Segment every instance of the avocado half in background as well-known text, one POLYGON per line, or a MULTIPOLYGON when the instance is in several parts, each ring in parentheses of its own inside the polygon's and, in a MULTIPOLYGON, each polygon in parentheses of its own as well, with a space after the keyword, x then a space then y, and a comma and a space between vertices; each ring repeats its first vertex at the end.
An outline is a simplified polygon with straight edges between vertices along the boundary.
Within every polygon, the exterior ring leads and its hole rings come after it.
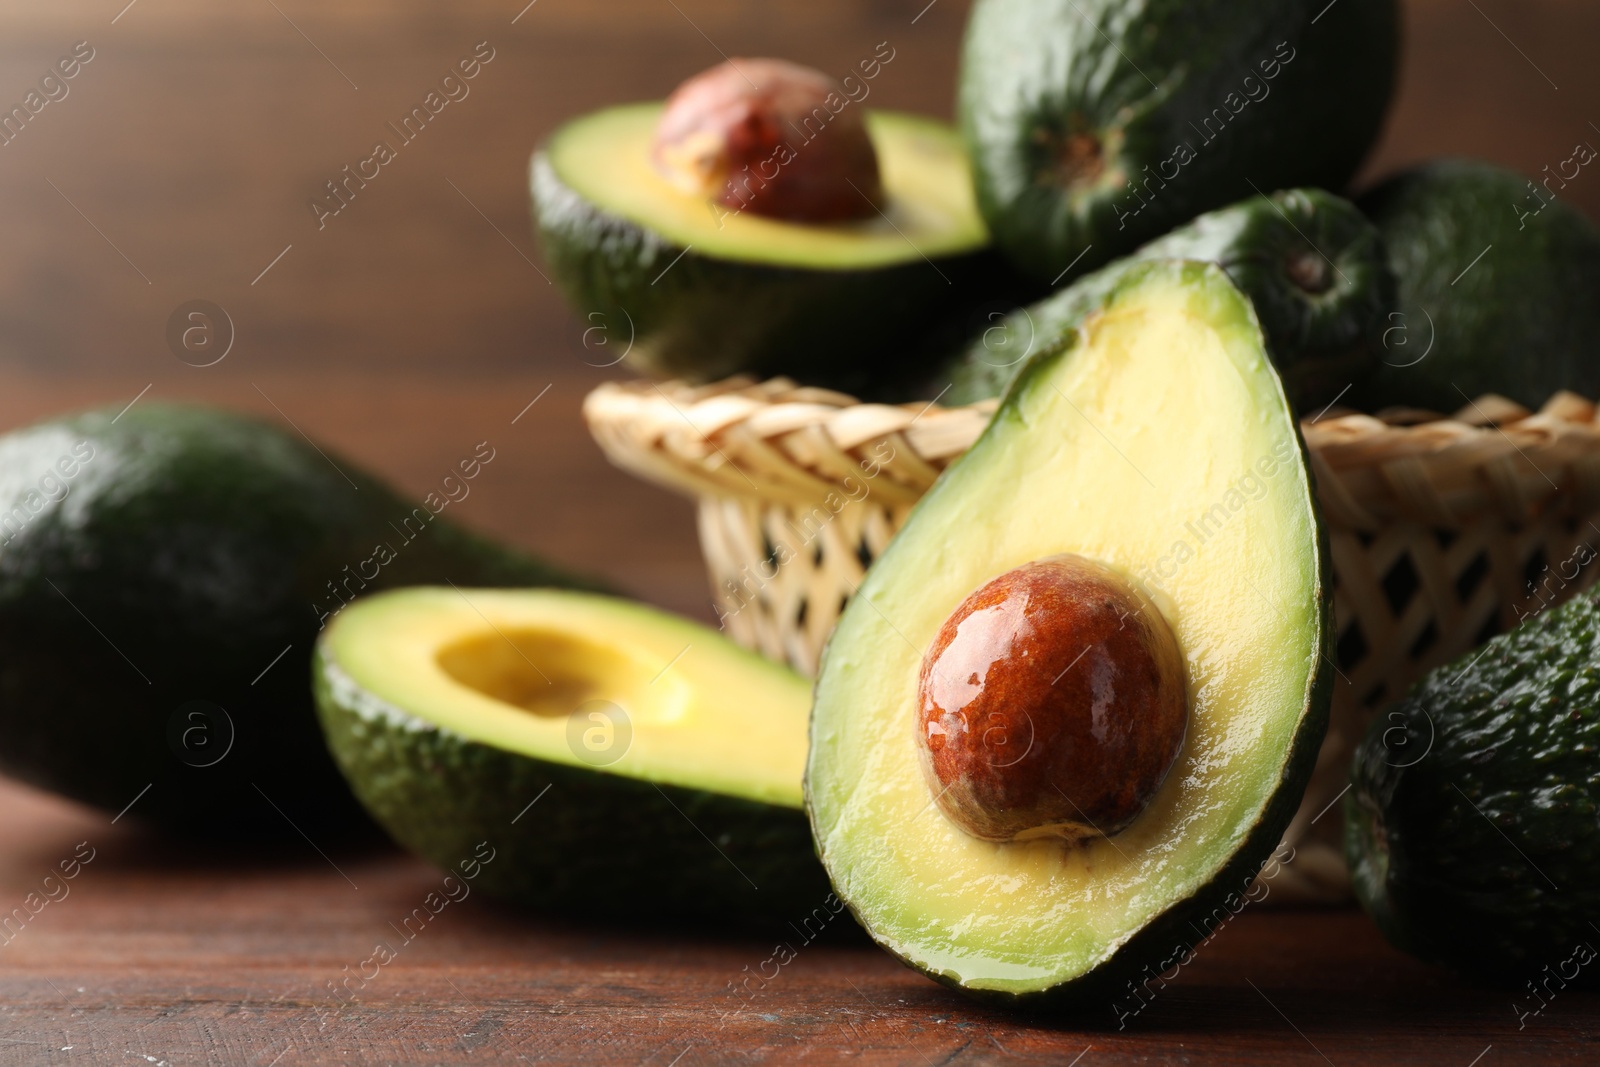
MULTIPOLYGON (((811 384, 856 384, 882 372, 905 348, 906 323, 990 284, 999 261, 982 254, 989 240, 973 199, 967 160, 956 131, 937 120, 868 109, 822 75, 781 61, 736 59, 685 83, 670 101, 614 107, 573 120, 554 132, 531 161, 534 215, 548 262, 577 314, 605 345, 604 355, 653 376, 711 380, 739 372, 792 375, 811 384)), ((867 82, 852 79, 856 99, 867 82)))
MULTIPOLYGON (((1537 987, 1550 996, 1570 982, 1593 986, 1600 978, 1592 964, 1600 935, 1592 924, 1600 909, 1600 725, 1594 694, 1600 658, 1600 606, 1592 589, 1432 672, 1374 720, 1353 761, 1351 789, 1344 804, 1348 860, 1357 897, 1393 944, 1422 958, 1498 982, 1537 987)), ((1530 1000, 1517 1014, 1537 1013, 1543 1002, 1530 1000)))
MULTIPOLYGON (((0 768, 19 779, 105 809, 173 828, 228 837, 371 830, 322 743, 307 681, 319 620, 362 592, 424 581, 479 585, 575 583, 551 567, 466 531, 428 505, 408 502, 343 459, 331 460, 308 441, 263 422, 217 410, 144 401, 124 411, 102 410, 53 420, 0 436, 0 768)), ((462 479, 474 478, 494 452, 482 445, 458 467, 462 479)))
POLYGON ((1215 264, 1156 262, 1130 270, 1065 349, 1035 358, 1012 386, 984 434, 936 483, 867 574, 827 644, 816 685, 807 776, 808 807, 819 853, 838 894, 881 946, 944 985, 1006 1003, 1068 1003, 1111 1020, 1138 1011, 1137 982, 1180 964, 1240 906, 1299 804, 1325 730, 1331 689, 1330 573, 1304 451, 1250 302, 1215 264), (1142 692, 1161 717, 1138 713, 1142 692))
POLYGON ((1349 202, 1321 189, 1293 189, 1253 198, 1203 215, 1033 305, 1010 314, 987 329, 935 377, 928 392, 943 392, 947 404, 965 404, 1000 395, 1033 353, 1059 346, 1131 268, 1147 260, 1180 258, 1218 263, 1253 303, 1289 399, 1297 412, 1309 413, 1348 393, 1362 394, 1378 362, 1378 350, 1396 304, 1396 282, 1378 229, 1349 202))
POLYGON ((623 920, 666 915, 756 919, 809 915, 832 900, 801 809, 809 691, 807 681, 696 623, 611 597, 549 590, 506 591, 417 588, 364 598, 343 611, 321 635, 314 670, 314 687, 328 745, 366 809, 399 843, 451 869, 486 841, 496 856, 477 883, 495 895, 530 905, 623 920))
POLYGON ((1132 6, 1122 0, 977 0, 971 12, 961 59, 959 102, 962 129, 972 158, 978 201, 997 245, 1018 268, 1039 282, 1057 285, 1068 270, 1086 273, 1201 213, 1252 195, 1300 185, 1342 190, 1379 133, 1395 84, 1400 35, 1397 0, 1232 0, 1156 0, 1132 6))
MULTIPOLYGON (((1580 212, 1558 198, 1566 182, 1554 171, 1537 183, 1518 173, 1481 162, 1449 159, 1424 165, 1387 180, 1360 198, 1359 204, 1381 230, 1401 289, 1398 311, 1386 332, 1380 367, 1364 404, 1369 411, 1395 405, 1452 413, 1486 392, 1499 393, 1533 410, 1564 388, 1600 400, 1600 230, 1580 212)), ((1571 176, 1596 154, 1586 143, 1555 168, 1571 176)))

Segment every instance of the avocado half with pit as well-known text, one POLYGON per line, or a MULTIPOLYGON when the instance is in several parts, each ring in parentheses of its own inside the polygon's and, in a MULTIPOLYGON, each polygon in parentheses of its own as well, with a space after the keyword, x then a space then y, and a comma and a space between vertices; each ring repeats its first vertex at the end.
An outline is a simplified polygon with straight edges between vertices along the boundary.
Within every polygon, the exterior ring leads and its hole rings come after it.
POLYGON ((666 914, 751 917, 808 914, 828 900, 827 882, 815 858, 801 806, 809 688, 799 675, 743 649, 709 628, 625 600, 583 593, 421 587, 357 600, 333 619, 318 644, 313 670, 317 704, 329 748, 360 802, 398 842, 449 870, 487 844, 495 859, 484 865, 477 884, 495 896, 621 920, 666 914))
MULTIPOLYGON (((712 380, 738 372, 793 375, 807 382, 853 385, 905 350, 905 326, 981 284, 988 236, 974 201, 966 156, 955 130, 936 120, 886 111, 866 111, 864 125, 876 152, 881 194, 863 217, 830 223, 771 217, 686 192, 668 181, 652 164, 652 141, 665 109, 660 102, 615 107, 573 120, 556 131, 531 161, 531 182, 535 216, 546 259, 583 325, 591 363, 625 363, 648 376, 712 380)), ((799 159, 812 150, 799 127, 788 144, 799 159)))
POLYGON ((1131 270, 1061 350, 1035 358, 1008 391, 985 433, 936 483, 868 573, 831 636, 816 685, 807 776, 808 807, 819 852, 837 891, 878 943, 912 967, 949 986, 1006 1002, 1068 1002, 1121 1019, 1142 1006, 1138 983, 1176 967, 1241 906, 1299 803, 1326 726, 1330 693, 1330 572, 1302 444, 1250 303, 1213 264, 1156 262, 1131 270))

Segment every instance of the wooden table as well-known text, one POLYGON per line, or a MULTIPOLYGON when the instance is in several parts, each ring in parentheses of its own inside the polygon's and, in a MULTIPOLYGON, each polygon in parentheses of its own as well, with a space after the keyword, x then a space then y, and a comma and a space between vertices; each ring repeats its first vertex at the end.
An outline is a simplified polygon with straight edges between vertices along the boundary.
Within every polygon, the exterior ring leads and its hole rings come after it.
POLYGON ((178 845, 14 786, 0 787, 0 907, 12 908, 83 841, 95 852, 64 898, 47 906, 0 951, 0 1064, 89 1063, 190 1065, 578 1063, 679 1065, 784 1061, 920 1064, 1077 1063, 1427 1064, 1594 1063, 1600 997, 1565 991, 1519 1030, 1512 991, 1474 988, 1389 949, 1363 915, 1354 911, 1243 911, 1121 1032, 1110 1026, 1020 1018, 975 1007, 856 939, 803 946, 758 996, 740 996, 733 987, 775 954, 771 938, 630 928, 615 914, 529 917, 474 895, 441 911, 352 1001, 335 996, 327 985, 357 971, 377 943, 401 944, 393 927, 439 885, 440 872, 391 852, 360 854, 332 848, 326 860, 299 840, 267 855, 226 845, 178 845))
MULTIPOLYGON (((281 417, 420 496, 471 443, 489 438, 500 455, 460 508, 483 529, 614 580, 652 602, 710 619, 688 503, 607 468, 578 422, 583 393, 610 376, 547 280, 526 220, 525 154, 561 117, 612 101, 661 96, 680 78, 729 54, 781 54, 840 71, 888 40, 897 56, 875 88, 879 105, 947 114, 963 1, 691 0, 412 0, 315 5, 308 0, 56 0, 0 8, 0 104, 19 100, 57 57, 87 39, 95 57, 0 155, 0 429, 74 407, 159 397, 200 399, 281 417), (321 230, 307 202, 479 41, 495 50, 473 87, 321 230), (176 360, 163 337, 172 310, 197 297, 223 305, 236 327, 233 347, 219 364, 199 369, 176 360)), ((227 842, 181 845, 18 787, 0 784, 0 908, 14 907, 82 840, 96 852, 66 899, 51 904, 0 950, 0 1063, 226 1064, 571 1062, 682 1064, 801 1059, 897 1063, 1068 1062, 1436 1063, 1595 1062, 1600 1000, 1568 991, 1519 1030, 1511 992, 1473 988, 1388 949, 1358 912, 1245 912, 1123 1033, 976 1010, 858 941, 808 946, 754 1002, 733 996, 729 984, 773 953, 766 940, 630 928, 613 915, 530 918, 475 896, 444 913, 353 1004, 339 1004, 325 989, 429 891, 439 874, 391 851, 321 856, 297 840, 268 855, 227 842)), ((1600 122, 1600 8, 1585 0, 1414 0, 1401 98, 1368 174, 1443 152, 1475 153, 1537 174, 1600 122)), ((1566 190, 1573 203, 1600 216, 1600 177, 1566 190)))
POLYGON ((895 1063, 1082 1062, 1403 1063, 1412 1064, 1593 1063, 1600 999, 1564 992, 1520 1031, 1511 992, 1470 987, 1388 949, 1357 911, 1244 912, 1123 1030, 1015 1017, 976 1008, 856 940, 806 946, 758 996, 742 997, 732 987, 774 954, 771 940, 628 928, 611 914, 529 918, 474 895, 440 913, 352 1001, 334 995, 328 985, 355 971, 377 942, 401 943, 392 927, 439 884, 439 872, 392 853, 320 855, 298 841, 268 855, 218 845, 179 845, 15 787, 3 788, 0 905, 10 908, 85 840, 95 852, 64 898, 48 905, 0 951, 0 1064, 58 1062, 285 1065, 319 1063, 723 1063, 766 1059, 895 1063))

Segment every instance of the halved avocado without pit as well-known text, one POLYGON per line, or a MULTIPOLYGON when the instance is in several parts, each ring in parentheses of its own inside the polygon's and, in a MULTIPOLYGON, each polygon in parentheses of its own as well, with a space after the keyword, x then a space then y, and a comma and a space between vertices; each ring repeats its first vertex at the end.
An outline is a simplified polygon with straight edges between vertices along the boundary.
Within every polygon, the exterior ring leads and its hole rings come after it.
POLYGON ((322 634, 314 664, 314 688, 328 746, 361 802, 398 842, 446 868, 493 850, 475 885, 521 903, 625 920, 658 915, 776 917, 812 911, 829 896, 800 805, 810 689, 799 675, 742 649, 711 629, 623 599, 562 592, 419 587, 355 601, 322 634))
MULTIPOLYGON (((1329 574, 1303 446, 1250 303, 1215 264, 1159 261, 1132 269, 1062 348, 1034 359, 1010 388, 982 438, 940 478, 868 573, 829 641, 816 685, 807 776, 808 807, 819 852, 838 894, 882 947, 938 982, 1007 1003, 1067 1003, 1118 1018, 1140 1006, 1143 979, 1172 969, 1230 914, 1275 848, 1299 801, 1326 726, 1330 686, 1329 574), (968 831, 949 815, 918 752, 929 666, 926 654, 1001 575, 1029 574, 1034 562, 1078 557, 1155 611, 1177 645, 1187 720, 1170 769, 1131 821, 1106 836, 1023 835, 997 842, 968 831)), ((1093 731, 1110 734, 1126 724, 1106 718, 1098 687, 1121 684, 1095 654, 1079 663, 1070 646, 1039 684, 1093 692, 1093 731)), ((975 703, 989 690, 1032 668, 1016 662, 1016 647, 994 648, 947 683, 975 703)), ((1023 747, 1020 732, 983 740, 1014 745, 1004 766, 1024 766, 1052 740, 1038 723, 1023 747)), ((1037 630, 1025 655, 1054 638, 1037 630)), ((1079 783, 1047 781, 1066 797, 1079 783)))

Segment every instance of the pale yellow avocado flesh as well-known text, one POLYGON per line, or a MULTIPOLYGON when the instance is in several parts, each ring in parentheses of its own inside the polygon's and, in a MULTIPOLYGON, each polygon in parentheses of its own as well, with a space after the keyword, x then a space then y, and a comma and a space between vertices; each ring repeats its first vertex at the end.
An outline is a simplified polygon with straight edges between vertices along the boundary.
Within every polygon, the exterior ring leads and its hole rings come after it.
POLYGON ((1091 971, 1158 915, 1217 875, 1258 820, 1281 779, 1287 752, 1307 712, 1321 641, 1318 532, 1300 443, 1246 300, 1213 268, 1162 263, 1088 323, 1076 349, 1026 372, 981 440, 936 485, 874 566, 833 635, 817 685, 807 786, 814 830, 834 884, 878 941, 918 968, 973 989, 1025 993, 1049 989, 1091 971), (1127 831, 1080 846, 1049 840, 994 845, 967 835, 934 806, 913 739, 919 658, 948 614, 971 591, 1014 566, 1061 552, 1073 552, 1111 564, 1150 594, 1174 631, 1188 669, 1190 712, 1185 746, 1158 795, 1127 831))
POLYGON ((727 209, 681 192, 659 174, 651 163, 651 141, 662 103, 616 106, 573 121, 553 134, 546 153, 559 179, 600 209, 633 222, 705 255, 779 265, 841 269, 876 267, 977 250, 987 244, 987 232, 976 206, 967 160, 955 130, 937 121, 899 113, 868 111, 865 122, 877 151, 884 196, 883 212, 855 222, 826 225, 785 221, 727 209))
POLYGON ((715 630, 647 607, 611 597, 562 591, 410 588, 358 600, 340 611, 324 635, 323 655, 362 691, 396 711, 493 747, 560 764, 588 767, 569 743, 569 716, 588 701, 608 701, 625 711, 632 736, 625 754, 599 771, 800 808, 810 687, 801 677, 734 644, 715 630))

